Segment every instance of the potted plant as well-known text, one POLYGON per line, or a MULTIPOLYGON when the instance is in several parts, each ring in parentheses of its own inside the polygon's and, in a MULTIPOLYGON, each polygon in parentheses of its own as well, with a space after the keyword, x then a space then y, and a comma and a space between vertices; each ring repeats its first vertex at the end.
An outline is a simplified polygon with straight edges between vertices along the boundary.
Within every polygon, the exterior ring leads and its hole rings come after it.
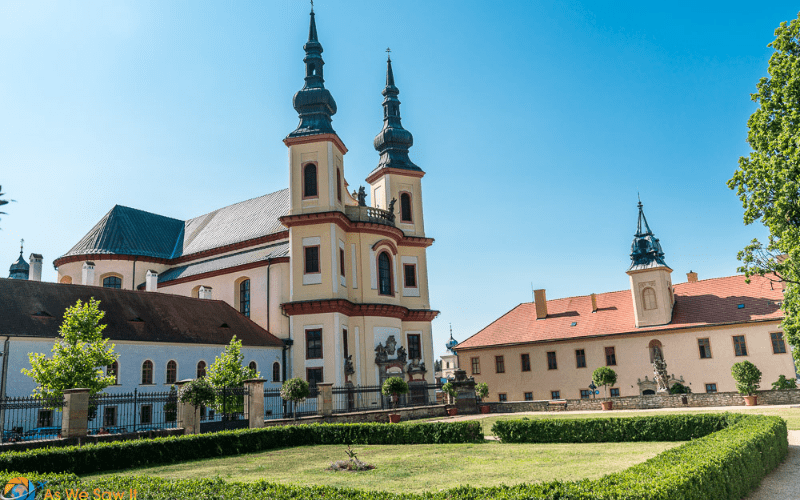
MULTIPOLYGON (((602 386, 606 389, 604 391, 607 397, 607 390, 608 386, 613 386, 617 380, 617 374, 613 369, 604 366, 596 369, 592 375, 592 382, 597 386, 602 386)), ((603 401, 601 404, 603 410, 611 410, 613 407, 613 401, 603 401)))
MULTIPOLYGON (((453 404, 455 404, 458 392, 455 386, 450 382, 446 382, 442 387, 442 391, 449 396, 453 404)), ((457 415, 458 411, 457 407, 451 407, 446 410, 449 416, 453 416, 457 415)))
POLYGON ((295 377, 284 382, 280 391, 281 398, 285 401, 292 401, 293 417, 296 421, 296 407, 298 402, 302 401, 310 395, 309 383, 301 378, 295 377))
MULTIPOLYGON (((484 382, 476 384, 475 389, 476 397, 482 402, 483 399, 487 397, 489 393, 488 384, 484 382)), ((490 406, 483 404, 479 405, 480 413, 486 414, 490 413, 490 406)))
POLYGON ((746 406, 753 406, 757 405, 757 397, 754 393, 758 390, 762 375, 762 373, 754 364, 749 361, 742 361, 732 365, 731 372, 736 384, 737 391, 744 396, 746 406))
MULTIPOLYGON (((397 407, 397 403, 400 395, 409 393, 409 389, 408 385, 401 377, 390 377, 384 381, 381 390, 382 394, 386 396, 391 396, 395 412, 397 407)), ((401 420, 401 415, 396 413, 389 414, 390 422, 397 423, 401 420)))

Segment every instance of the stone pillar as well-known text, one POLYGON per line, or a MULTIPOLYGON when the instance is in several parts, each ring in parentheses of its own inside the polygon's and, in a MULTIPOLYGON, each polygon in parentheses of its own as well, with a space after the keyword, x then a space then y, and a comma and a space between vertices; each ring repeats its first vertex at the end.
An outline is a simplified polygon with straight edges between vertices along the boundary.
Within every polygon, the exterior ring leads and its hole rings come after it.
POLYGON ((451 382, 455 387, 458 392, 455 403, 459 413, 469 414, 478 412, 475 390, 475 382, 473 377, 467 378, 465 369, 457 369, 454 373, 455 379, 451 382))
POLYGON ((267 381, 263 379, 249 379, 244 381, 244 386, 247 391, 245 406, 247 410, 249 422, 249 428, 261 428, 265 426, 264 413, 264 383, 267 381))
MULTIPOLYGON (((200 434, 200 408, 195 406, 190 403, 183 403, 179 400, 177 403, 177 420, 184 430, 184 434, 200 434)), ((183 386, 183 385, 191 381, 191 379, 185 380, 176 383, 177 388, 179 395, 183 386)))
POLYGON ((326 416, 332 415, 333 411, 332 383, 318 383, 317 387, 319 391, 318 398, 318 411, 321 415, 326 416))
POLYGON ((83 388, 63 390, 65 404, 62 415, 62 429, 61 434, 62 438, 81 437, 87 436, 88 431, 88 417, 89 395, 89 389, 83 388))

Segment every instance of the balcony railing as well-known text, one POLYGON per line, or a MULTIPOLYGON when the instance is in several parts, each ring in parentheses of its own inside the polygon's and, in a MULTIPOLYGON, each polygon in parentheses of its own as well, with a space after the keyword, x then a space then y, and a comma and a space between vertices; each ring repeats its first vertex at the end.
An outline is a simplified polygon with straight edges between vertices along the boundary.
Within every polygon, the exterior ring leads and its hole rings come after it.
POLYGON ((345 215, 353 222, 367 222, 393 226, 395 226, 395 217, 394 213, 387 210, 366 206, 345 206, 345 215))

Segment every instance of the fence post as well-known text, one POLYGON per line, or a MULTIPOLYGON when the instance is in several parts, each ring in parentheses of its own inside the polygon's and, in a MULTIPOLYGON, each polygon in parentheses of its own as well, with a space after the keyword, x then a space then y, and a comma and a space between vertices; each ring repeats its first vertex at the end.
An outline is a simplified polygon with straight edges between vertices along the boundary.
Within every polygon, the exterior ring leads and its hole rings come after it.
POLYGON ((65 404, 62 414, 62 429, 61 434, 62 438, 81 437, 87 436, 88 431, 88 417, 89 395, 90 390, 87 388, 77 388, 75 389, 68 389, 63 391, 65 404))
POLYGON ((318 405, 321 400, 321 405, 317 407, 321 415, 326 416, 332 415, 333 411, 333 402, 332 389, 333 383, 317 383, 317 387, 319 391, 318 398, 318 405))
POLYGON ((244 387, 246 391, 245 400, 245 407, 247 411, 249 423, 249 428, 261 428, 265 426, 264 411, 264 384, 266 380, 258 378, 254 379, 249 379, 244 381, 244 387))
MULTIPOLYGON (((177 415, 178 422, 180 422, 184 429, 184 434, 200 434, 200 408, 195 406, 190 403, 184 403, 178 400, 177 405, 178 414, 177 415)), ((183 385, 191 381, 191 379, 188 379, 177 382, 176 384, 179 394, 183 385)))

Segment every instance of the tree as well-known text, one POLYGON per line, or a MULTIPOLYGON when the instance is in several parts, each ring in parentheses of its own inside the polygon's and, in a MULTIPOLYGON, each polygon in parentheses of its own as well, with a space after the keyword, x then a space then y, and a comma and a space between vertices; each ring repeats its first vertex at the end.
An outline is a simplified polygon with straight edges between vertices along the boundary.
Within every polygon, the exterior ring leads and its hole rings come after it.
POLYGON ((118 354, 114 353, 114 345, 109 343, 109 339, 103 338, 102 333, 106 326, 100 322, 106 314, 98 308, 100 303, 92 297, 88 303, 82 303, 79 299, 75 305, 66 310, 59 332, 60 337, 51 349, 52 357, 47 359, 43 353, 29 353, 30 369, 21 369, 22 373, 31 377, 38 385, 34 391, 34 396, 61 399, 65 389, 88 388, 92 396, 107 387, 115 384, 115 375, 104 375, 104 369, 118 359, 118 354))
POLYGON ((691 388, 680 383, 681 382, 677 382, 673 384, 668 393, 673 395, 677 394, 691 394, 691 388))
POLYGON ((780 375, 777 381, 772 383, 772 390, 778 390, 797 389, 797 381, 795 377, 790 378, 786 378, 784 375, 780 375))
POLYGON ((760 221, 769 231, 768 241, 764 244, 755 239, 737 255, 742 264, 738 269, 749 279, 753 275, 759 275, 785 284, 783 307, 784 312, 783 329, 789 343, 794 347, 795 362, 799 367, 800 343, 800 118, 800 18, 781 23, 775 32, 775 40, 768 45, 775 49, 769 61, 768 74, 757 83, 757 91, 750 98, 760 106, 748 119, 748 142, 753 150, 748 156, 739 158, 739 167, 727 185, 736 192, 744 207, 744 224, 760 221))
POLYGON ((384 396, 391 396, 395 410, 396 410, 398 401, 400 395, 409 393, 409 385, 400 377, 388 377, 382 385, 381 391, 384 396))
POLYGON ((595 385, 604 387, 607 396, 607 387, 615 384, 617 380, 617 376, 616 372, 612 369, 605 366, 596 368, 592 375, 592 380, 595 385))
POLYGON ((762 373, 752 362, 745 360, 732 365, 731 373, 736 383, 737 391, 741 394, 749 396, 758 390, 762 375, 762 373))
POLYGON ((240 394, 225 394, 224 388, 243 387, 245 380, 261 377, 259 372, 243 365, 244 356, 241 352, 242 342, 234 335, 224 350, 215 360, 209 368, 205 378, 218 392, 213 406, 227 415, 234 413, 241 413, 244 409, 244 396, 240 394))
POLYGON ((302 401, 310 395, 309 385, 307 381, 297 377, 295 377, 284 382, 281 388, 280 394, 283 400, 293 402, 293 416, 296 421, 296 407, 298 402, 302 401))

